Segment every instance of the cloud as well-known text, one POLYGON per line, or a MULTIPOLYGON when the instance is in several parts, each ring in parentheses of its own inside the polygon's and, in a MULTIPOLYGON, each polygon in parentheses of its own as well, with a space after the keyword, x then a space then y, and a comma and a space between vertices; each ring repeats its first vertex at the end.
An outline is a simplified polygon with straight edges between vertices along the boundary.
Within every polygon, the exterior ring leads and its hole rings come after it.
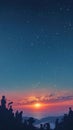
POLYGON ((50 93, 50 94, 43 96, 41 96, 37 97, 33 96, 26 98, 23 100, 21 100, 17 103, 15 103, 16 106, 20 105, 21 106, 35 104, 33 103, 40 102, 45 104, 49 104, 60 103, 68 101, 73 100, 73 96, 71 95, 60 95, 60 96, 53 93, 50 93))

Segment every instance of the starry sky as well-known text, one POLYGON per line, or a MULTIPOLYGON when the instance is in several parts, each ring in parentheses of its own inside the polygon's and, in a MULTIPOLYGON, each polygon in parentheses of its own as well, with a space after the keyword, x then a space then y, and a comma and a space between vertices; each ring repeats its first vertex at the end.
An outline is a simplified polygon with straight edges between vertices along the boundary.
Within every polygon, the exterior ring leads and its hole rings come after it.
MULTIPOLYGON (((38 101, 46 103, 52 103, 66 101, 66 102, 71 101, 71 105, 72 104, 73 96, 73 1, 71 0, 20 0, 6 1, 4 0, 0 2, 0 95, 4 94, 8 96, 9 98, 15 100, 16 96, 16 100, 20 98, 21 99, 20 104, 24 103, 24 105, 33 103, 34 102, 38 101)), ((18 106, 17 103, 16 106, 18 106)))

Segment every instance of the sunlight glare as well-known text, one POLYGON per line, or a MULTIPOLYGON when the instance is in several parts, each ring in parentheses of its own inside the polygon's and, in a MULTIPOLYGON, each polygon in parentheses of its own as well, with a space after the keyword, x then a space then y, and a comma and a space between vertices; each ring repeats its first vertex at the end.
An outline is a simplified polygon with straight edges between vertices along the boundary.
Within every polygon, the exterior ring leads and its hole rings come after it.
POLYGON ((35 102, 34 107, 38 109, 39 108, 42 106, 40 103, 36 103, 35 102))

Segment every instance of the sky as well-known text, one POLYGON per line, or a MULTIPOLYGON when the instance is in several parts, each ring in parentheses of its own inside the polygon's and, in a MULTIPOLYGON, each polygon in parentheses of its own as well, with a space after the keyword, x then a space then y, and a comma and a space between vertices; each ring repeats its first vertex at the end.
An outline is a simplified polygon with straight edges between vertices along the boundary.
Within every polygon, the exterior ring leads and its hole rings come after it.
POLYGON ((47 113, 51 115, 53 114, 54 115, 61 114, 67 110, 69 106, 73 106, 73 1, 71 0, 20 0, 6 1, 4 0, 0 2, 0 96, 5 95, 8 101, 14 100, 14 109, 19 109, 19 110, 23 109, 23 111, 28 110, 30 115, 36 116, 37 115, 41 117, 47 115, 47 113), (33 115, 32 111, 33 111, 30 107, 33 103, 37 103, 35 102, 40 102, 44 104, 50 106, 45 106, 44 110, 40 110, 40 114, 36 109, 34 113, 39 113, 33 115), (30 106, 27 109, 26 106, 30 106))

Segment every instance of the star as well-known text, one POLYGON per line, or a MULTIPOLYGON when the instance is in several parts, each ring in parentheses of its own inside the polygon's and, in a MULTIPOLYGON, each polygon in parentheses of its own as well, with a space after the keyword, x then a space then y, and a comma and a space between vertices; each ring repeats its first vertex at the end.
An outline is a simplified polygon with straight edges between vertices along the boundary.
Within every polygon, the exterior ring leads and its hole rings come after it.
POLYGON ((36 35, 36 39, 38 40, 40 36, 38 35, 36 35))
POLYGON ((61 34, 58 32, 56 32, 56 36, 59 36, 61 34))
POLYGON ((63 8, 61 6, 59 10, 62 11, 63 11, 63 8))
POLYGON ((69 12, 70 10, 70 8, 67 8, 66 11, 69 12))
POLYGON ((30 42, 30 46, 33 47, 34 45, 33 41, 31 44, 30 42))

